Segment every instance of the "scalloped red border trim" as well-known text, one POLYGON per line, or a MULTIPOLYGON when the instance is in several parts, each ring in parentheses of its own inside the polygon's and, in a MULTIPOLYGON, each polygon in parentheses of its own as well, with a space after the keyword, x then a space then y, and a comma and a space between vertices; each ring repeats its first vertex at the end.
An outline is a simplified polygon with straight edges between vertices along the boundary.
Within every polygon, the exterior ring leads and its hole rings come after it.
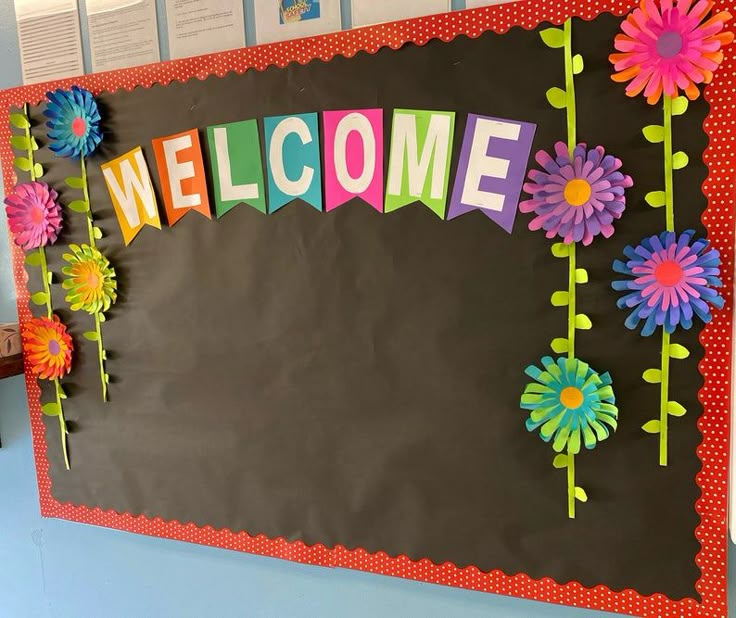
MULTIPOLYGON (((498 570, 485 573, 473 566, 459 568, 449 562, 439 565, 427 559, 415 561, 405 556, 392 557, 383 552, 372 554, 361 548, 315 546, 240 532, 123 513, 61 503, 52 496, 39 387, 27 364, 25 372, 42 515, 161 537, 192 542, 317 565, 349 568, 469 589, 567 605, 644 616, 725 616, 727 612, 727 501, 732 319, 733 305, 734 227, 733 207, 735 166, 732 147, 736 138, 736 111, 731 100, 736 84, 736 59, 732 45, 715 80, 704 93, 712 108, 704 126, 711 140, 703 156, 710 172, 702 188, 708 199, 708 208, 702 218, 713 244, 722 254, 725 307, 700 334, 706 353, 699 367, 705 382, 698 395, 705 411, 697 423, 704 437, 697 451, 703 465, 695 479, 702 492, 694 507, 702 520, 694 533, 702 547, 695 560, 702 573, 696 585, 703 602, 690 598, 674 601, 661 594, 645 597, 633 590, 613 591, 604 585, 589 589, 576 582, 558 583, 548 578, 535 580, 522 573, 509 576, 498 570)), ((362 51, 373 53, 386 46, 396 49, 407 43, 423 45, 433 38, 449 41, 460 35, 476 37, 489 30, 502 34, 517 25, 531 30, 546 20, 558 25, 571 16, 590 20, 605 12, 622 17, 638 3, 634 0, 524 0, 512 3, 421 18, 221 53, 12 89, 0 93, 0 110, 42 101, 47 90, 79 84, 96 94, 209 77, 251 69, 264 70, 270 66, 284 67, 292 62, 306 63, 316 59, 327 61, 339 54, 349 58, 362 51)), ((20 323, 31 319, 23 252, 11 242, 20 323)), ((6 188, 16 184, 8 123, 0 123, 0 159, 6 188)), ((736 13, 733 0, 718 0, 715 8, 736 13)))

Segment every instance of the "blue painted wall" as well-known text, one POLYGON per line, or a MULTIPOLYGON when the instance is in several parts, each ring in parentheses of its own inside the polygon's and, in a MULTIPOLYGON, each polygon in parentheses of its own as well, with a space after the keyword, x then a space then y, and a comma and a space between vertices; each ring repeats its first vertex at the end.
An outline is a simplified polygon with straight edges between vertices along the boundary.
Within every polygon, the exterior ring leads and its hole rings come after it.
MULTIPOLYGON (((484 617, 525 618, 532 616, 556 618, 602 617, 606 614, 560 607, 337 569, 324 569, 160 539, 156 539, 40 517, 23 377, 16 377, 0 382, 0 434, 3 444, 0 454, 0 618, 130 618, 329 617, 476 618, 484 617)), ((12 0, 0 0, 0 89, 20 85, 21 74, 12 0)), ((0 234, 0 322, 17 320, 8 247, 0 234)), ((158 0, 163 60, 168 58, 163 0, 158 0)), ((343 27, 350 26, 349 0, 343 0, 343 27)), ((246 16, 253 16, 253 0, 245 0, 246 16)), ((86 65, 91 66, 84 27, 86 65)), ((464 8, 464 0, 453 0, 453 8, 464 8)), ((247 28, 248 41, 254 41, 253 28, 247 28)), ((0 226, 5 229, 4 210, 0 216, 0 226)))

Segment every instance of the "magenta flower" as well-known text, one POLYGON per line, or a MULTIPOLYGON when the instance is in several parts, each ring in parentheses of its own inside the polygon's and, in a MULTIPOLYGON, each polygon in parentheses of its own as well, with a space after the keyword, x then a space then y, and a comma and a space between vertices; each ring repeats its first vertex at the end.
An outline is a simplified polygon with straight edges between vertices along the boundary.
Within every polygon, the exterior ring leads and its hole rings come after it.
POLYGON ((559 141, 555 146, 555 158, 543 150, 537 153, 536 160, 545 170, 529 170, 529 183, 524 184, 524 191, 531 195, 531 199, 521 202, 519 206, 521 212, 537 214, 529 224, 529 230, 545 230, 547 238, 561 237, 566 244, 581 242, 587 246, 600 234, 607 238, 614 234, 613 222, 621 217, 626 206, 625 189, 634 185, 631 177, 619 171, 622 165, 620 160, 606 153, 602 145, 588 151, 586 144, 578 144, 571 158, 567 145, 559 141))
POLYGON ((17 185, 14 193, 6 198, 5 202, 8 224, 17 244, 25 251, 36 249, 56 242, 62 226, 61 206, 58 202, 58 193, 46 184, 36 181, 17 185))

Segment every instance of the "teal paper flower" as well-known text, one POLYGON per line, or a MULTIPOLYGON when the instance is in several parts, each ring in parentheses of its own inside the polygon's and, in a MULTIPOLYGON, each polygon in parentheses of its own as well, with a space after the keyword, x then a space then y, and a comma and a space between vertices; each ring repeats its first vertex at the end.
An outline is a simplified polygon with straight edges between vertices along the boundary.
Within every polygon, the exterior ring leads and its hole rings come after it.
POLYGON ((578 454, 583 442, 587 449, 593 449, 599 441, 606 440, 611 430, 616 431, 618 414, 611 379, 608 373, 600 375, 586 363, 577 359, 560 358, 556 361, 550 357, 542 357, 543 370, 531 364, 524 372, 536 381, 527 385, 521 399, 521 408, 532 412, 526 422, 527 430, 531 432, 541 427, 540 434, 545 443, 553 440, 553 449, 557 452, 567 451, 572 454, 578 454))
POLYGON ((49 102, 43 114, 49 119, 46 124, 48 128, 49 148, 58 156, 74 159, 78 159, 91 155, 102 141, 102 133, 100 127, 101 118, 97 104, 93 96, 89 91, 73 86, 71 91, 58 90, 47 93, 49 102))

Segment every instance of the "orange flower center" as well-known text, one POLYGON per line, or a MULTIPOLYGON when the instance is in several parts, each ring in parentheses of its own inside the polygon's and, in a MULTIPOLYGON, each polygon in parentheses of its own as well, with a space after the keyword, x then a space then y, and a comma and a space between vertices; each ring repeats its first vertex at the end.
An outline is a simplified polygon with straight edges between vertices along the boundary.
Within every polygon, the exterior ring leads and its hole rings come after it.
POLYGON ((592 194, 592 187, 586 180, 580 179, 573 179, 566 184, 564 191, 564 198, 571 206, 578 207, 583 205, 588 202, 592 194))
POLYGON ((571 410, 575 410, 581 406, 584 400, 583 392, 578 388, 569 386, 562 390, 560 394, 560 403, 565 407, 571 410))
POLYGON ((666 287, 672 287, 680 283, 683 277, 683 269, 677 262, 670 260, 663 262, 656 267, 654 275, 658 283, 666 287))
POLYGON ((87 279, 87 284, 90 289, 97 289, 99 286, 99 275, 94 272, 89 272, 87 279))
POLYGON ((683 45, 683 39, 679 32, 673 31, 666 31, 657 39, 656 46, 657 52, 659 56, 666 59, 671 58, 677 55, 681 52, 683 45))

